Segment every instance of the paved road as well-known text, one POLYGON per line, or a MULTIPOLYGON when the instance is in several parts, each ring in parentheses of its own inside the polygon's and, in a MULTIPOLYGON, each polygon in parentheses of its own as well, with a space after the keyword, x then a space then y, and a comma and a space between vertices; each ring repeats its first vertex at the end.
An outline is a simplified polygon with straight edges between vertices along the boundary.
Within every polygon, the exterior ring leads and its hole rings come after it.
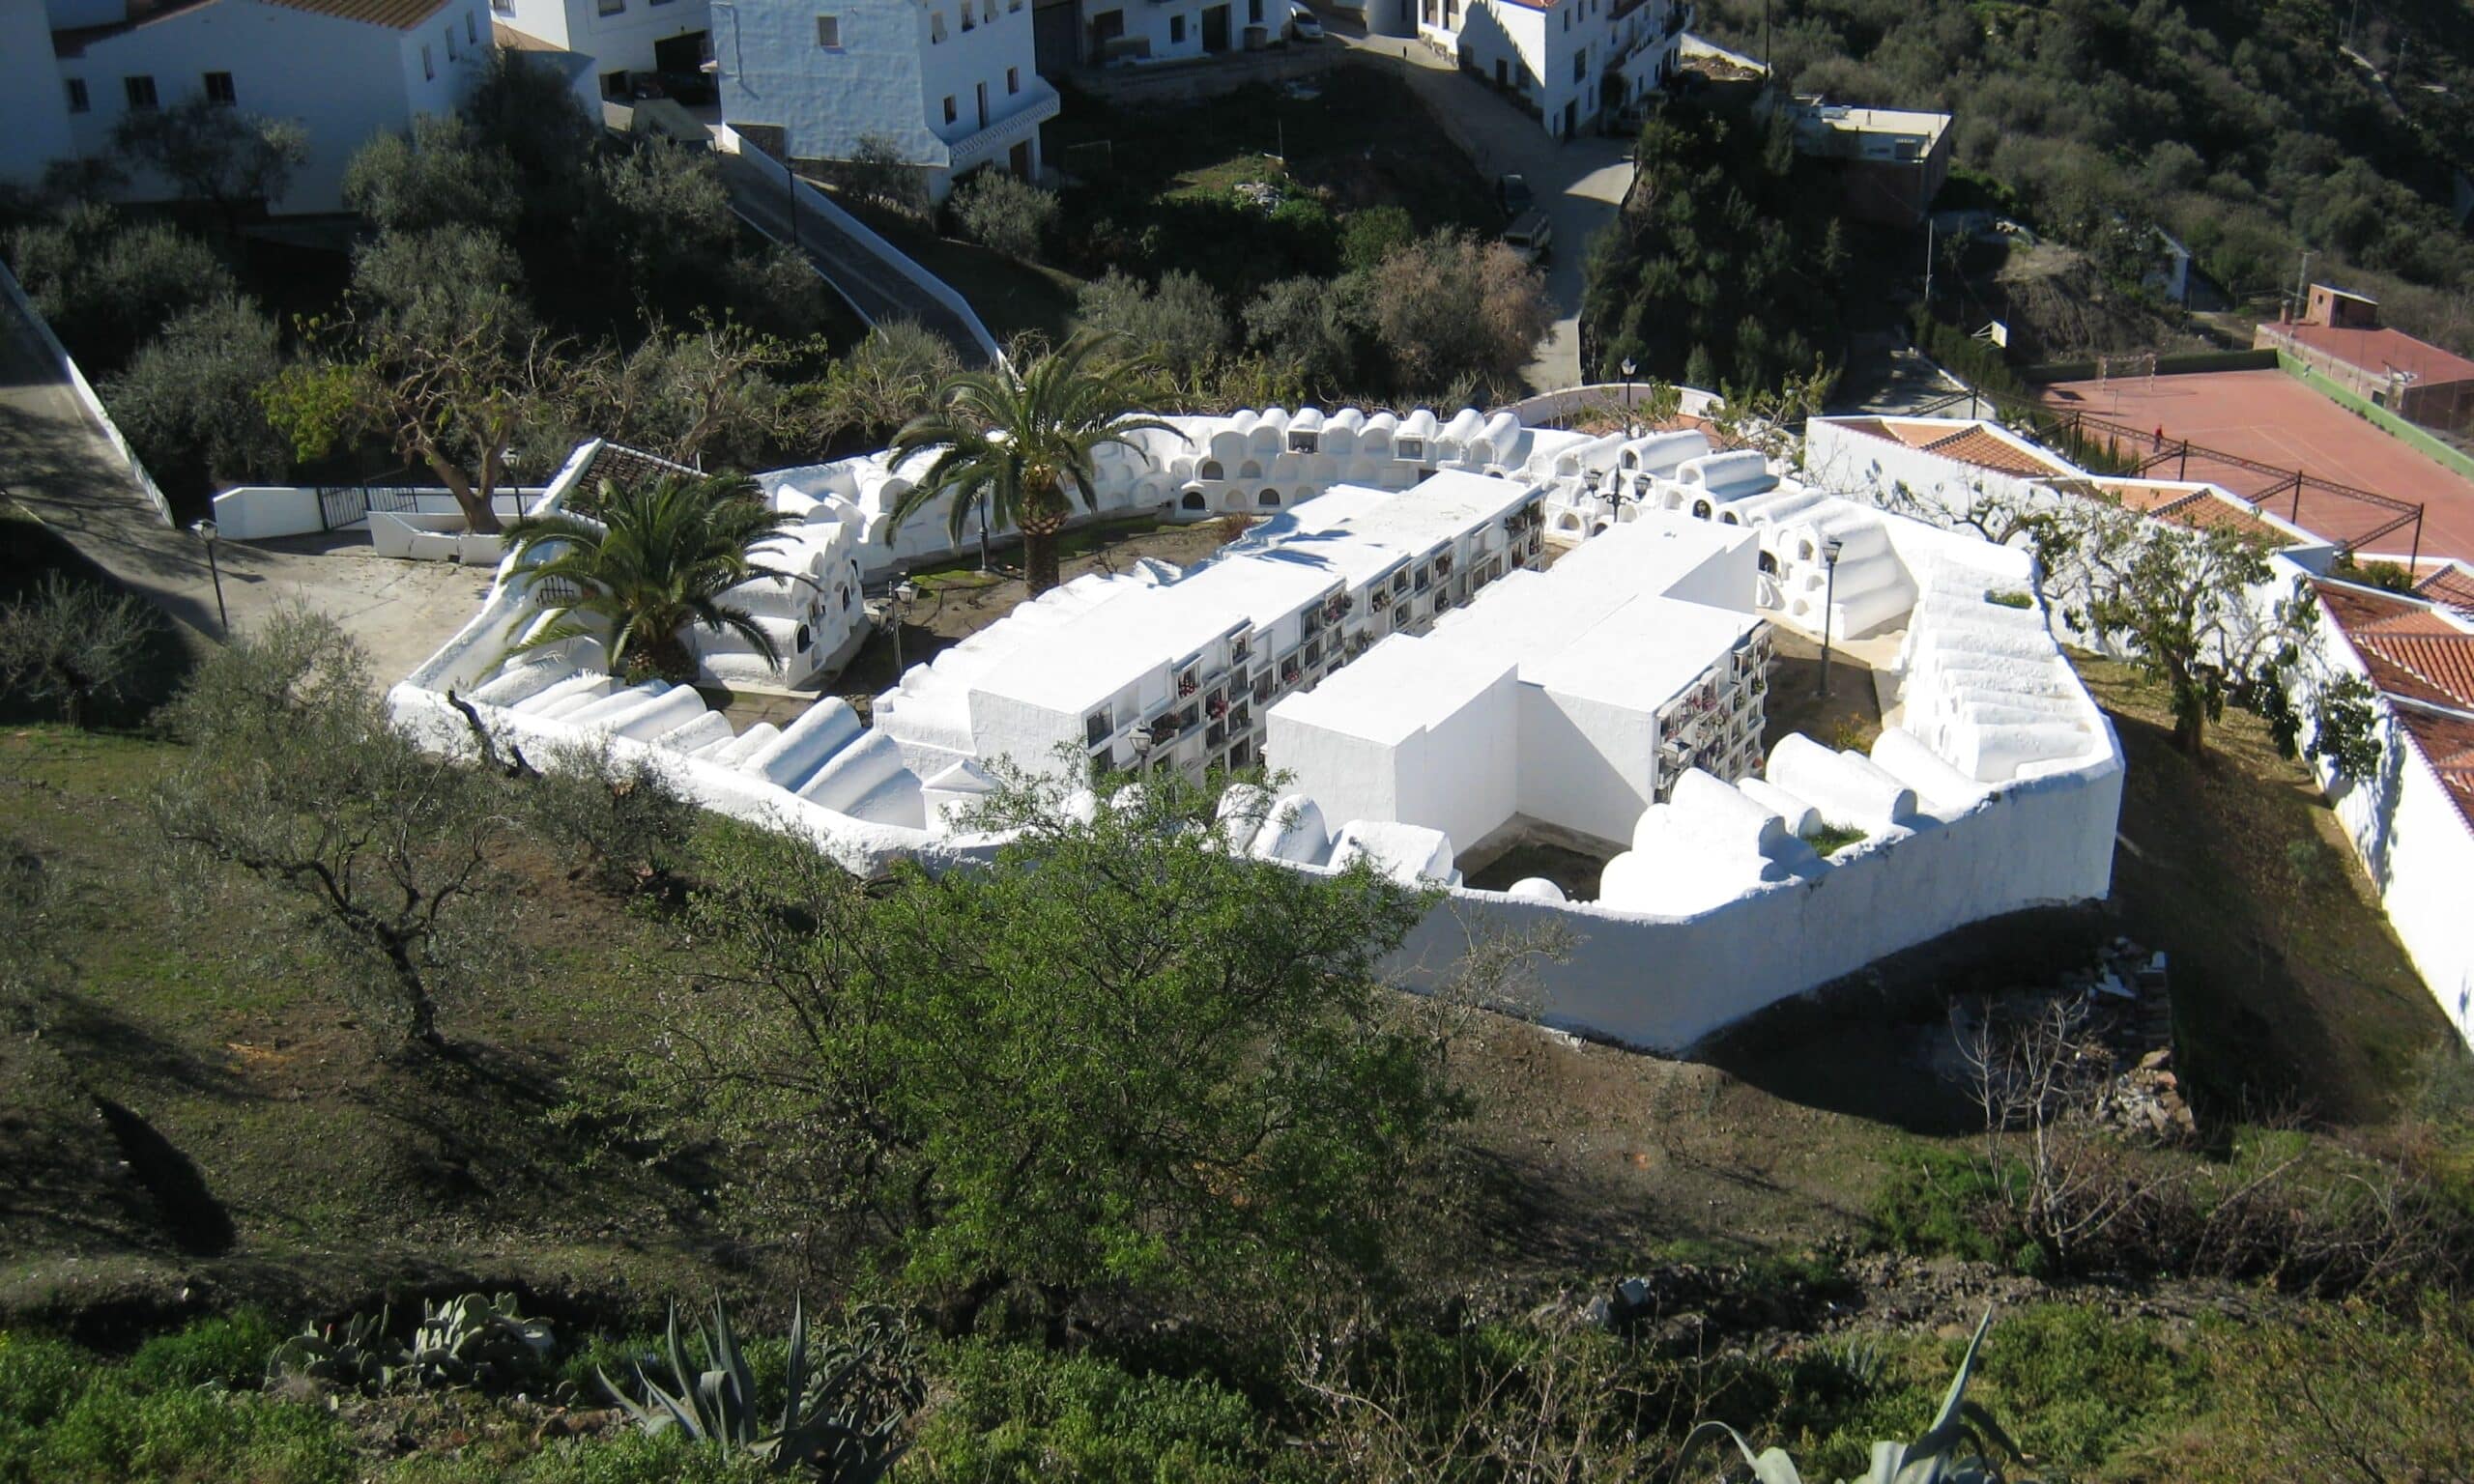
MULTIPOLYGON (((185 625, 207 636, 219 636, 215 589, 203 544, 196 536, 164 526, 150 502, 138 493, 117 454, 62 379, 32 327, 14 310, 0 303, 0 488, 88 557, 185 625)), ((333 617, 367 648, 382 685, 400 679, 473 615, 490 582, 488 569, 381 558, 370 552, 362 532, 264 544, 219 543, 224 597, 234 630, 244 630, 282 605, 299 602, 333 617)))
MULTIPOLYGON (((984 365, 987 353, 960 317, 833 222, 814 212, 801 210, 795 220, 795 242, 816 271, 872 324, 909 319, 951 341, 965 365, 984 365)), ((784 187, 736 155, 716 150, 715 157, 734 206, 761 231, 779 243, 794 243, 792 204, 784 187)))
POLYGON ((1534 389, 1545 392, 1581 384, 1578 328, 1586 253, 1590 240, 1613 218, 1632 177, 1631 139, 1589 135, 1564 142, 1549 137, 1540 124, 1424 44, 1393 38, 1335 37, 1363 56, 1395 65, 1489 182, 1504 173, 1523 174, 1553 225, 1554 246, 1547 268, 1547 290, 1559 316, 1526 374, 1534 389))

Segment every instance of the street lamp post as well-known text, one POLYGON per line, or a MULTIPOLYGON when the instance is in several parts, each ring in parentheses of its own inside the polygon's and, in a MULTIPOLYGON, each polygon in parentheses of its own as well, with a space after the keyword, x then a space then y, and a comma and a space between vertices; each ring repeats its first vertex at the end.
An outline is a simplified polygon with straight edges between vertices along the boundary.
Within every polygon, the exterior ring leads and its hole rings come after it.
POLYGON ((906 579, 898 582, 891 591, 891 621, 895 683, 899 685, 903 671, 902 649, 902 630, 904 614, 907 606, 918 597, 918 589, 914 584, 906 579))
POLYGON ((1827 573, 1825 605, 1823 613, 1824 629, 1817 697, 1826 699, 1829 692, 1829 671, 1831 653, 1831 626, 1834 604, 1834 573, 1845 544, 1840 538, 1832 537, 1825 542, 1824 553, 1827 573))
POLYGON ((1635 360, 1629 357, 1625 357, 1621 363, 1621 369, 1625 380, 1627 427, 1631 420, 1630 414, 1635 405, 1633 390, 1633 379, 1637 369, 1635 360))
POLYGON ((224 596, 220 582, 216 546, 218 528, 212 519, 203 519, 193 524, 191 530, 205 542, 217 608, 219 631, 228 639, 229 627, 224 596))

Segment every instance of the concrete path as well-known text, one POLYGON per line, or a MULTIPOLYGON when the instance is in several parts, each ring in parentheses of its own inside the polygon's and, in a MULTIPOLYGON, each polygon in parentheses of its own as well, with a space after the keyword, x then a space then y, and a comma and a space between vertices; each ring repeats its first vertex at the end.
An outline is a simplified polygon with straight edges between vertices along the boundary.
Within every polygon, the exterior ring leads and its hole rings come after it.
MULTIPOLYGON (((123 462, 64 381, 31 324, 12 308, 0 304, 0 489, 89 558, 189 629, 220 638, 214 583, 202 539, 163 525, 154 507, 137 491, 123 462)), ((380 558, 369 550, 365 533, 352 532, 265 544, 218 543, 224 600, 233 630, 244 630, 283 605, 299 603, 333 617, 368 650, 381 685, 399 680, 473 615, 491 580, 489 569, 380 558)))
POLYGON ((799 210, 793 221, 793 204, 783 187, 734 154, 716 150, 713 154, 736 210, 760 231, 777 242, 797 246, 821 277, 873 325, 907 318, 948 340, 967 366, 985 365, 988 356, 962 319, 849 234, 815 211, 799 210))
POLYGON ((1553 226, 1554 243, 1545 279, 1558 317, 1526 375, 1534 390, 1551 390, 1581 384, 1579 323, 1585 259, 1590 240, 1614 217, 1632 178, 1631 139, 1586 135, 1564 142, 1549 137, 1542 125, 1423 43, 1379 37, 1335 37, 1363 58, 1381 59, 1399 69, 1415 91, 1472 159, 1490 186, 1502 174, 1522 174, 1553 226))

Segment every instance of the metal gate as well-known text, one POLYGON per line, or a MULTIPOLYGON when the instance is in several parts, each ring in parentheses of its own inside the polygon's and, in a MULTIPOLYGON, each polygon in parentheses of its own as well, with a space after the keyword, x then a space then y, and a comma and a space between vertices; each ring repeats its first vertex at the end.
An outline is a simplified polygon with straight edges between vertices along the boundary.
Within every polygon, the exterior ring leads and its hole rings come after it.
POLYGON ((373 485, 365 481, 358 484, 318 486, 317 491, 322 530, 332 531, 363 525, 372 510, 400 514, 417 514, 420 505, 416 491, 399 487, 373 485))

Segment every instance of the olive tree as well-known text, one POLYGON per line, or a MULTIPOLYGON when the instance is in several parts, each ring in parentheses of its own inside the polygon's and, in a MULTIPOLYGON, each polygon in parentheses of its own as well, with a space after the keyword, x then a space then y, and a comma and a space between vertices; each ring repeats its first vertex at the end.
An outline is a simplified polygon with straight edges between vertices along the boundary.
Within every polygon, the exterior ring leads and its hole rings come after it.
POLYGON ((492 903, 502 896, 500 858, 514 835, 502 779, 420 749, 389 720, 360 649, 329 618, 294 611, 273 616, 208 660, 166 711, 168 729, 188 751, 149 803, 160 840, 185 875, 201 860, 236 866, 270 886, 338 965, 345 998, 408 1045, 444 1046, 438 1020, 442 996, 504 966, 504 948, 490 931, 492 903))
POLYGON ((154 613, 140 598, 92 583, 78 583, 53 571, 30 594, 0 607, 0 690, 14 691, 40 705, 58 705, 63 720, 75 728, 89 724, 95 707, 122 699, 133 690, 155 624, 154 613))
POLYGON ((735 828, 709 851, 690 909, 694 992, 670 999, 661 1037, 621 1096, 646 1131, 748 1150, 742 1213, 777 1239, 788 1224, 822 1245, 869 1238, 904 1281, 962 1328, 998 1293, 1025 1295, 1057 1328, 1093 1290, 1358 1281, 1384 1269, 1394 1201, 1422 1154, 1461 1106, 1445 1085, 1435 1043, 1396 1012, 1376 969, 1425 910, 1424 899, 1361 867, 1324 877, 1228 849, 1217 794, 1169 776, 1104 784, 1095 807, 1057 783, 1011 774, 974 824, 1014 834, 984 869, 935 875, 908 864, 871 886, 796 839, 735 828))
POLYGON ((200 95, 162 109, 129 109, 113 129, 113 145, 119 156, 168 180, 186 198, 212 206, 227 231, 237 229, 243 210, 280 197, 308 155, 308 132, 297 122, 240 111, 200 95))

